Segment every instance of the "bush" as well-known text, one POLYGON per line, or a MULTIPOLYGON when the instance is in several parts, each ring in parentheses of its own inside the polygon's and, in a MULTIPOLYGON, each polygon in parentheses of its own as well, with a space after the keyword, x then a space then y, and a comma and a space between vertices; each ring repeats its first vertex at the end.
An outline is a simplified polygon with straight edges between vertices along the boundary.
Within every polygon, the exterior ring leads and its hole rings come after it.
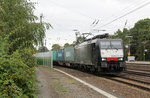
POLYGON ((26 64, 34 64, 29 61, 27 61, 24 64, 25 60, 24 61, 22 57, 24 55, 21 55, 17 52, 16 52, 11 56, 0 57, 0 86, 1 84, 0 91, 0 97, 14 97, 12 98, 21 97, 34 97, 35 88, 34 87, 35 82, 34 75, 34 67, 30 67, 26 64))
POLYGON ((12 54, 12 57, 20 60, 28 66, 30 67, 34 67, 37 66, 36 58, 32 55, 33 51, 31 49, 27 48, 26 49, 20 50, 17 51, 12 54))
POLYGON ((19 50, 20 56, 21 56, 21 60, 27 65, 30 67, 34 67, 37 66, 37 62, 35 57, 32 55, 33 51, 31 49, 27 48, 23 50, 19 50))

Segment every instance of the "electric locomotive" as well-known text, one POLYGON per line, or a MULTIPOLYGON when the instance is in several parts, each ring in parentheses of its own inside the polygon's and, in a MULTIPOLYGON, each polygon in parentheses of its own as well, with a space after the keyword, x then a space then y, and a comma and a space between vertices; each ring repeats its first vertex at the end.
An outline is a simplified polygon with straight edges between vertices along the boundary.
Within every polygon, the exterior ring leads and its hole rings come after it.
POLYGON ((121 72, 126 69, 125 62, 125 58, 124 47, 122 39, 107 39, 103 37, 108 36, 106 33, 105 35, 97 36, 93 37, 92 39, 88 39, 88 40, 80 44, 75 46, 74 51, 75 49, 75 62, 74 60, 75 65, 74 66, 81 68, 79 69, 84 69, 92 71, 103 72, 121 72))

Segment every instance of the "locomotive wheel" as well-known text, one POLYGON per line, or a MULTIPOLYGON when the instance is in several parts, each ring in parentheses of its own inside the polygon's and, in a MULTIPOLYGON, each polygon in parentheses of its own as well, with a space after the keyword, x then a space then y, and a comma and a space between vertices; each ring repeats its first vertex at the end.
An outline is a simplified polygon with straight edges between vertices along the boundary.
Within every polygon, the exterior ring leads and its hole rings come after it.
POLYGON ((95 72, 95 68, 93 67, 90 68, 90 73, 94 73, 95 72))
POLYGON ((83 71, 84 73, 85 69, 84 71, 84 66, 81 65, 81 71, 83 71))

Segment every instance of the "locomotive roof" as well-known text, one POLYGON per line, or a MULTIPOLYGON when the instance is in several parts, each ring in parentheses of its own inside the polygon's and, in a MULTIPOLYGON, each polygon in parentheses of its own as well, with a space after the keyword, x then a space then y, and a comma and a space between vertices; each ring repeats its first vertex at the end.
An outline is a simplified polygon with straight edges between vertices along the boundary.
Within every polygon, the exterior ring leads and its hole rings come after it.
POLYGON ((96 38, 98 39, 92 39, 81 43, 75 46, 75 47, 84 46, 84 45, 96 43, 97 41, 108 40, 115 40, 122 41, 122 39, 102 39, 96 38))

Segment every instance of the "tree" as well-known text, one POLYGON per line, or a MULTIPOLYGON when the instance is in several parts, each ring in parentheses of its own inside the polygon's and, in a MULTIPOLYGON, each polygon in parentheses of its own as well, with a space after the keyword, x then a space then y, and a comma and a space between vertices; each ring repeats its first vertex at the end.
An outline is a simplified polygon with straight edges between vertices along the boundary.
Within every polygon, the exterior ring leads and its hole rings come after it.
POLYGON ((77 41, 74 41, 72 45, 74 45, 74 46, 83 42, 86 38, 82 36, 78 36, 77 39, 77 41))
POLYGON ((140 20, 136 23, 135 24, 134 26, 130 31, 132 37, 133 35, 131 47, 132 48, 131 52, 136 56, 137 60, 144 60, 145 56, 144 58, 145 53, 145 49, 147 49, 147 58, 146 58, 147 60, 150 59, 150 53, 149 55, 150 49, 149 51, 150 47, 149 45, 150 43, 150 19, 146 18, 148 19, 144 19, 140 20))
POLYGON ((45 30, 50 28, 51 26, 50 24, 44 23, 36 23, 36 22, 38 18, 37 17, 33 15, 34 3, 30 2, 28 1, 30 0, 0 0, 0 62, 1 60, 0 67, 0 85, 1 83, 0 90, 0 96, 2 97, 17 98, 21 97, 26 98, 31 98, 35 97, 35 85, 35 81, 34 77, 35 67, 37 65, 35 57, 32 54, 35 50, 34 46, 36 45, 43 44, 43 39, 45 36, 45 30))
MULTIPOLYGON (((132 36, 131 40, 130 38, 130 47, 131 55, 135 56, 136 58, 136 60, 150 60, 150 44, 149 46, 150 42, 150 19, 146 18, 148 19, 144 19, 140 20, 136 23, 135 24, 133 28, 129 29, 129 30, 125 28, 125 29, 122 30, 124 31, 119 30, 116 32, 115 33, 115 34, 110 37, 113 38, 122 38, 124 42, 125 45, 128 45, 129 44, 128 42, 128 38, 127 40, 126 36, 132 36)), ((127 53, 127 50, 126 51, 127 53)))
POLYGON ((53 44, 52 46, 52 50, 56 50, 61 49, 61 46, 58 44, 53 44))
POLYGON ((39 47, 38 52, 45 52, 50 51, 46 48, 48 47, 43 46, 41 47, 39 47))
POLYGON ((65 48, 71 46, 69 45, 71 44, 68 43, 64 44, 64 46, 65 48))
POLYGON ((128 36, 129 30, 126 28, 124 28, 122 32, 119 28, 118 31, 115 32, 114 35, 110 36, 110 38, 119 38, 123 40, 125 45, 129 44, 126 42, 128 41, 126 36, 128 36))
POLYGON ((50 24, 44 23, 36 23, 37 19, 38 19, 33 13, 34 7, 34 3, 30 2, 27 1, 29 0, 0 0, 0 22, 2 22, 1 26, 0 24, 0 30, 1 32, 0 36, 8 41, 9 46, 8 48, 9 54, 11 54, 18 49, 22 49, 26 47, 34 47, 34 45, 36 45, 43 44, 43 40, 45 36, 45 30, 50 28, 51 26, 50 24))

